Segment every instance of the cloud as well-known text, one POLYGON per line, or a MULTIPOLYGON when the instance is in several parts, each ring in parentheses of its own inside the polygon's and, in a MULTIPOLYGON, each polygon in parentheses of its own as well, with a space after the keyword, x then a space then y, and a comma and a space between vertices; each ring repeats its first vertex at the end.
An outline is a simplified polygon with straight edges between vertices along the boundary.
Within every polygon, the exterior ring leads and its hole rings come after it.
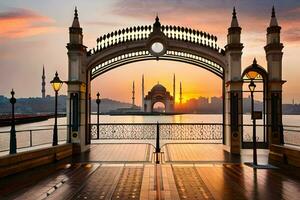
POLYGON ((0 12, 0 38, 3 39, 11 39, 28 37, 38 35, 52 31, 56 28, 53 27, 54 22, 51 18, 44 16, 43 16, 31 10, 15 8, 13 9, 8 11, 0 12))
POLYGON ((96 26, 102 26, 100 27, 105 26, 111 26, 109 27, 114 26, 112 27, 116 26, 120 26, 123 24, 121 23, 116 22, 112 21, 114 22, 110 21, 87 21, 82 24, 96 26))
MULTIPOLYGON (((256 33, 266 33, 266 29, 269 24, 271 13, 271 8, 274 2, 270 0, 263 1, 259 0, 247 1, 241 1, 225 0, 221 1, 217 0, 204 1, 194 0, 154 0, 118 0, 114 6, 113 12, 117 15, 135 18, 138 17, 148 21, 154 21, 155 14, 158 13, 160 17, 162 24, 171 24, 189 27, 205 31, 223 38, 226 36, 228 27, 231 19, 231 11, 233 6, 236 5, 239 22, 243 30, 242 34, 247 36, 256 33)), ((286 0, 284 1, 278 1, 275 5, 279 23, 283 28, 283 38, 288 42, 292 41, 300 43, 299 30, 295 30, 295 28, 300 26, 300 0, 286 0)), ((258 42, 255 38, 253 42, 258 42)))

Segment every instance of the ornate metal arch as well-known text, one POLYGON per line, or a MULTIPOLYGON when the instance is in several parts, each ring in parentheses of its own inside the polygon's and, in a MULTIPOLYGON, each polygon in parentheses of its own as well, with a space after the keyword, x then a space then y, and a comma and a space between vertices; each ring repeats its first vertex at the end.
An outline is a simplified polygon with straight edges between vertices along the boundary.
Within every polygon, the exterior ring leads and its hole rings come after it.
POLYGON ((224 50, 219 48, 217 44, 217 37, 207 33, 183 27, 173 26, 162 26, 161 27, 157 17, 156 22, 153 26, 140 26, 127 28, 109 33, 98 38, 96 47, 87 52, 87 69, 90 73, 91 80, 104 73, 122 65, 140 61, 153 60, 165 60, 181 62, 199 66, 213 73, 223 79, 224 74, 225 62, 224 50), (161 55, 157 55, 152 52, 150 46, 155 40, 163 43, 165 49, 161 55))

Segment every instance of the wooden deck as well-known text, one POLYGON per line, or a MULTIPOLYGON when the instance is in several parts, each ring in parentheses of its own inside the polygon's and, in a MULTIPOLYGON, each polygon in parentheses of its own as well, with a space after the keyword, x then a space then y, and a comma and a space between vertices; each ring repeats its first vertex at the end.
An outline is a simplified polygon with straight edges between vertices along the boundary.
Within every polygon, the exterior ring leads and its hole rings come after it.
MULTIPOLYGON (((259 199, 284 199, 291 200, 300 198, 300 174, 299 169, 253 169, 239 162, 244 160, 226 156, 218 145, 183 145, 185 144, 165 146, 164 150, 168 151, 169 157, 164 159, 169 162, 156 165, 151 162, 152 147, 146 144, 115 144, 107 145, 95 145, 90 152, 75 158, 65 160, 61 162, 0 179, 0 199, 51 199, 55 200, 66 199, 138 199, 143 200, 168 199, 172 200, 187 199, 259 199), (205 151, 208 155, 202 155, 205 151)), ((248 157, 249 151, 244 156, 248 157)), ((260 154, 262 159, 264 154, 260 154)))

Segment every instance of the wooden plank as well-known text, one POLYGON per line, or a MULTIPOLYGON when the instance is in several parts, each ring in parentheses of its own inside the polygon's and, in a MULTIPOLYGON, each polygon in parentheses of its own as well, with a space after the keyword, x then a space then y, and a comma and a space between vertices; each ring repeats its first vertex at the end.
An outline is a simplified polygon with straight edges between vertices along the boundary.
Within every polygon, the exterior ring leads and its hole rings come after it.
POLYGON ((174 177, 173 172, 171 165, 162 165, 162 170, 163 194, 163 199, 168 200, 180 200, 180 199, 176 186, 174 177))

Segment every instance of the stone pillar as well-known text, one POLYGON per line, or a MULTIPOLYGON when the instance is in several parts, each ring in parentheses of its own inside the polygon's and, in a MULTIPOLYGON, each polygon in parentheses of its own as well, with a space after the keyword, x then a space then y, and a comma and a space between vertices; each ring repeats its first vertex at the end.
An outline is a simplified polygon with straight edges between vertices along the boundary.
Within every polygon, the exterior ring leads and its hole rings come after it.
POLYGON ((69 29, 69 42, 67 45, 68 53, 68 62, 69 67, 68 70, 68 92, 67 121, 70 126, 71 123, 71 132, 70 136, 71 138, 71 142, 76 144, 76 151, 81 152, 85 151, 89 148, 87 134, 88 124, 89 118, 88 113, 89 107, 88 102, 90 90, 89 81, 87 73, 85 64, 86 58, 86 48, 83 44, 83 38, 82 29, 79 23, 77 10, 75 7, 75 12, 74 19, 72 25, 69 29))
POLYGON ((282 59, 283 51, 282 53, 283 45, 280 41, 280 32, 281 28, 278 24, 275 13, 274 6, 272 10, 272 15, 269 27, 267 29, 267 42, 265 48, 267 62, 268 74, 268 83, 267 106, 268 114, 267 118, 269 144, 281 144, 283 139, 282 126, 282 86, 285 81, 282 80, 282 59))
POLYGON ((243 130, 242 123, 243 125, 242 94, 241 66, 241 60, 243 45, 240 40, 241 31, 241 27, 239 27, 238 21, 236 15, 235 9, 234 7, 233 14, 230 28, 228 30, 227 41, 227 45, 225 46, 225 50, 227 62, 227 69, 225 69, 224 77, 226 86, 224 94, 225 96, 225 106, 224 111, 225 119, 224 123, 226 124, 224 136, 224 142, 227 148, 227 150, 234 154, 240 154, 241 144, 241 137, 243 130))

